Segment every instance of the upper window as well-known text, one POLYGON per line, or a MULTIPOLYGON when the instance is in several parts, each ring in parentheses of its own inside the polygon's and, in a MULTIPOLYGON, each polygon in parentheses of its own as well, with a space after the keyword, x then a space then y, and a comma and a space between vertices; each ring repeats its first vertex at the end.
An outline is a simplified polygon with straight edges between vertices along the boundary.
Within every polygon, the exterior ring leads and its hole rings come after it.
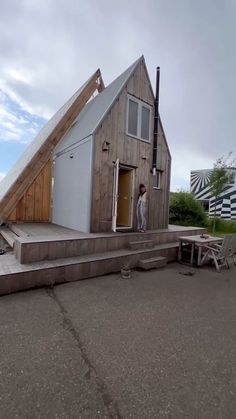
POLYGON ((142 111, 141 128, 141 138, 146 139, 144 140, 149 140, 149 134, 150 126, 149 128, 150 122, 150 109, 149 109, 144 106, 142 106, 142 111))
POLYGON ((138 132, 137 133, 138 119, 138 103, 130 99, 129 102, 129 108, 128 127, 128 132, 132 135, 137 136, 138 132))
POLYGON ((132 96, 128 96, 128 104, 127 127, 127 134, 142 139, 146 141, 150 141, 150 129, 151 107, 145 103, 137 99, 132 96))

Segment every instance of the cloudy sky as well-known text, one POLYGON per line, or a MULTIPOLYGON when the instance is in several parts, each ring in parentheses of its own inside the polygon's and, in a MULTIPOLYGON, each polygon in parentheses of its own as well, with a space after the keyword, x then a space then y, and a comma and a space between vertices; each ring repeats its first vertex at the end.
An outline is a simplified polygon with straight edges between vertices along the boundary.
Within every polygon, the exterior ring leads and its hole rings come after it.
POLYGON ((236 123, 235 111, 236 89, 235 77, 236 71, 236 50, 235 46, 236 32, 236 0, 85 0, 0 0, 1 11, 0 24, 0 178, 6 173, 46 121, 78 88, 97 68, 101 68, 105 84, 109 83, 141 55, 144 54, 153 85, 155 80, 155 69, 158 64, 161 68, 160 111, 172 155, 172 190, 189 188, 189 173, 191 169, 210 168, 216 158, 236 149, 235 127, 236 123))

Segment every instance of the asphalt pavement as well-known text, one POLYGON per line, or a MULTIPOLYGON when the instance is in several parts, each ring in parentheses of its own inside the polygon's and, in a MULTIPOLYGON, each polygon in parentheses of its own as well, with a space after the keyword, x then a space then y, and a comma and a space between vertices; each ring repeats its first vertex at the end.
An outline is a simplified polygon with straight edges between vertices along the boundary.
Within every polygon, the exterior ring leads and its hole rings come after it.
POLYGON ((170 264, 164 269, 147 272, 133 271, 131 279, 125 280, 117 274, 14 294, 0 298, 0 419, 69 418, 157 418, 234 419, 236 415, 236 267, 218 273, 212 269, 194 269, 180 264, 170 264))

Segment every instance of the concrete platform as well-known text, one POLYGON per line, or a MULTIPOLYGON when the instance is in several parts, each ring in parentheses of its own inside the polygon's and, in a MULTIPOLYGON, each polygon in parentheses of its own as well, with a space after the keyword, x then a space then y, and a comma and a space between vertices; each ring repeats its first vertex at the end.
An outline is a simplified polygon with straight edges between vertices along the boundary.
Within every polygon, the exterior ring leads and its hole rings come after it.
POLYGON ((14 252, 16 257, 19 262, 24 264, 46 260, 54 260, 60 258, 65 258, 69 257, 82 256, 87 254, 108 252, 121 249, 128 248, 131 242, 144 242, 152 241, 154 246, 156 245, 178 241, 178 237, 182 235, 193 235, 200 234, 206 230, 192 227, 171 226, 167 229, 146 231, 146 233, 130 232, 99 234, 88 234, 79 232, 50 224, 40 225, 42 224, 23 224, 18 227, 25 233, 16 238, 14 245, 14 252), (26 231, 28 235, 25 235, 26 231))
POLYGON ((139 266, 139 261, 163 256, 169 262, 177 260, 178 244, 178 237, 182 235, 192 235, 201 234, 205 229, 174 226, 164 230, 150 231, 143 233, 132 232, 126 233, 94 234, 85 234, 50 224, 48 225, 23 224, 13 226, 14 232, 17 236, 15 240, 13 252, 0 256, 0 295, 43 286, 79 280, 98 276, 110 273, 119 272, 123 266, 128 264, 131 269, 139 266), (152 243, 151 247, 142 245, 144 243, 152 243), (129 243, 135 243, 134 248, 130 248, 129 243))
POLYGON ((36 262, 28 264, 20 264, 15 258, 13 254, 7 254, 2 256, 0 268, 0 295, 11 294, 9 293, 45 286, 52 286, 56 284, 90 278, 110 273, 119 272, 124 264, 128 264, 131 269, 139 266, 140 259, 144 259, 162 256, 166 258, 168 262, 177 260, 178 244, 176 241, 175 243, 170 243, 158 245, 151 249, 145 249, 133 250, 123 249, 102 253, 98 253, 81 256, 45 261, 36 262))

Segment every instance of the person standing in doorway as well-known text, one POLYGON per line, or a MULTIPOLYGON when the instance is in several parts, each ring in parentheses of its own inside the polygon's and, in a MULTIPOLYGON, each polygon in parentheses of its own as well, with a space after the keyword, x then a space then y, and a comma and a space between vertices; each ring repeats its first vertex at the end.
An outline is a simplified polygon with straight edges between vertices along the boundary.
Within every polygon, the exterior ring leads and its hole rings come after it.
POLYGON ((140 232, 145 232, 146 230, 146 223, 147 225, 146 216, 146 209, 147 193, 146 188, 144 184, 140 184, 139 189, 139 193, 137 205, 137 230, 140 232))

